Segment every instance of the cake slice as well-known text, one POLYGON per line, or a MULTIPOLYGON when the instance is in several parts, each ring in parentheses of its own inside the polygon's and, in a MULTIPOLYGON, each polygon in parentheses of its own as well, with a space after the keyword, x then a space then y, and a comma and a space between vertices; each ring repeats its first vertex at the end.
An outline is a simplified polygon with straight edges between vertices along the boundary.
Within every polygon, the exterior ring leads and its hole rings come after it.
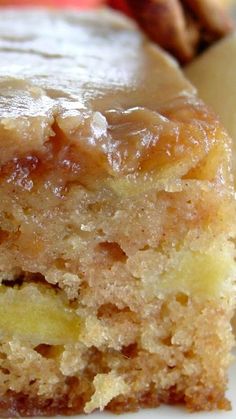
POLYGON ((173 60, 147 40, 130 21, 106 10, 87 13, 5 9, 0 15, 0 250, 0 417, 70 414, 105 409, 120 412, 167 403, 182 403, 192 410, 228 409, 230 405, 225 396, 228 368, 233 339, 230 323, 235 305, 235 208, 233 182, 231 170, 231 141, 217 119, 197 97, 194 89, 186 80, 173 60))

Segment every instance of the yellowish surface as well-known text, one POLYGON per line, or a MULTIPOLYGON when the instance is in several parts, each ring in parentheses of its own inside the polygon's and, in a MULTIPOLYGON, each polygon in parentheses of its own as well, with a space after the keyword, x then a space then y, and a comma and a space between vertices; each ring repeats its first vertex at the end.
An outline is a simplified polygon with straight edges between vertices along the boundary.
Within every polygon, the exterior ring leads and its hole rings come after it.
POLYGON ((107 374, 97 374, 94 380, 93 384, 95 388, 95 392, 92 397, 90 401, 86 404, 85 409, 85 413, 90 413, 94 410, 98 408, 103 411, 104 408, 112 399, 120 394, 124 394, 128 392, 129 388, 127 384, 124 382, 123 378, 117 375, 113 371, 107 374))
POLYGON ((42 293, 39 286, 33 285, 26 285, 20 289, 1 286, 0 291, 0 326, 1 334, 11 338, 16 337, 37 344, 42 343, 55 345, 60 344, 70 343, 78 340, 80 328, 80 321, 77 315, 67 307, 59 296, 54 291, 48 290, 45 293, 45 286, 42 293))
MULTIPOLYGON (((163 259, 161 268, 157 260, 156 252, 148 251, 146 257, 143 254, 143 265, 132 272, 141 279, 141 286, 148 298, 162 294, 167 295, 172 293, 189 295, 201 300, 219 298, 224 295, 227 291, 231 290, 232 280, 235 276, 234 255, 230 246, 223 250, 216 245, 205 251, 191 250, 184 248, 172 252, 167 259, 163 259), (163 270, 158 274, 158 269, 163 270)), ((133 270, 132 262, 130 262, 130 269, 133 270)))
POLYGON ((175 289, 180 291, 184 291, 193 295, 209 297, 217 296, 222 288, 222 283, 227 280, 233 267, 233 260, 229 254, 221 252, 204 254, 197 252, 186 251, 185 253, 181 253, 180 258, 180 264, 164 274, 161 283, 161 288, 165 289, 170 287, 172 291, 175 289))

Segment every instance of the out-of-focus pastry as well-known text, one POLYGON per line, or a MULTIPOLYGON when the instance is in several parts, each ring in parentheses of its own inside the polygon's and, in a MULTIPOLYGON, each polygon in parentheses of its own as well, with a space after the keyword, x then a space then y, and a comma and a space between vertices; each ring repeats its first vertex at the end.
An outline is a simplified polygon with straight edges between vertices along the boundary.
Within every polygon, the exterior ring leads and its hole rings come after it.
POLYGON ((110 0, 110 4, 114 7, 127 13, 137 20, 142 29, 148 34, 150 38, 174 55, 182 64, 190 61, 201 51, 219 39, 230 33, 234 29, 234 24, 229 11, 221 0, 149 0, 145 1, 141 0, 110 0))

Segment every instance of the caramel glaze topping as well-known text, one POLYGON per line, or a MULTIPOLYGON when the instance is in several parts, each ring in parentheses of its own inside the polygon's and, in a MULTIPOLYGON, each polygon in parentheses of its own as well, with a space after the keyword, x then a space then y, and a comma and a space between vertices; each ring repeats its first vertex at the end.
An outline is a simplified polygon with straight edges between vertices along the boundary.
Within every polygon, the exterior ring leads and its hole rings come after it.
POLYGON ((84 13, 32 10, 17 11, 5 9, 0 24, 0 156, 0 175, 8 184, 26 191, 31 191, 40 181, 58 197, 63 195, 68 184, 76 182, 93 189, 106 177, 138 176, 142 173, 156 172, 163 176, 166 169, 177 166, 176 176, 182 176, 198 164, 222 136, 221 130, 213 115, 196 99, 194 89, 183 76, 175 62, 144 38, 129 20, 106 10, 84 13), (9 26, 12 30, 9 36, 9 26))

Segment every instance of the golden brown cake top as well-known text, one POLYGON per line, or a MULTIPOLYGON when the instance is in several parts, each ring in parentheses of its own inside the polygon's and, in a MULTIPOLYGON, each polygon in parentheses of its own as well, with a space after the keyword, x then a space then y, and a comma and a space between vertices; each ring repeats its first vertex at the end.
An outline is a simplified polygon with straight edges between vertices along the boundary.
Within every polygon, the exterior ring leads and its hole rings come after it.
POLYGON ((169 100, 178 95, 192 92, 193 90, 181 74, 174 62, 147 41, 129 20, 107 10, 86 13, 34 10, 6 10, 1 12, 0 29, 0 52, 1 66, 0 70, 1 96, 5 97, 1 103, 0 112, 1 117, 31 116, 46 112, 54 106, 61 106, 68 110, 88 107, 101 111, 110 108, 141 106, 147 106, 155 109, 159 104, 169 100), (38 102, 33 101, 38 96, 38 102), (35 87, 42 89, 37 91, 35 87))
MULTIPOLYGON (((147 41, 129 20, 107 10, 84 13, 37 10, 11 10, 1 10, 0 29, 0 114, 1 126, 8 130, 16 129, 16 117, 18 127, 23 126, 26 131, 29 121, 24 123, 23 118, 41 118, 41 124, 37 125, 35 136, 39 136, 52 117, 66 111, 73 115, 82 110, 102 111, 115 108, 120 109, 138 106, 146 106, 154 110, 162 103, 168 101, 177 96, 191 94, 194 90, 184 78, 174 62, 147 41)), ((1 154, 1 160, 5 157, 1 154)))
MULTIPOLYGON (((39 177, 48 179, 46 173, 54 173, 54 167, 61 168, 61 178, 80 181, 87 186, 106 177, 133 176, 148 172, 156 183, 156 176, 162 182, 168 178, 176 179, 182 177, 201 162, 212 148, 227 149, 228 140, 215 118, 196 97, 194 89, 171 58, 145 38, 132 22, 118 14, 105 10, 89 12, 32 10, 28 9, 21 10, 5 9, 0 13, 0 176, 7 181, 29 190, 39 177)), ((210 174, 197 174, 203 177, 221 179, 228 163, 224 159, 224 169, 216 162, 210 174)), ((124 190, 124 185, 115 184, 115 189, 124 190)))

